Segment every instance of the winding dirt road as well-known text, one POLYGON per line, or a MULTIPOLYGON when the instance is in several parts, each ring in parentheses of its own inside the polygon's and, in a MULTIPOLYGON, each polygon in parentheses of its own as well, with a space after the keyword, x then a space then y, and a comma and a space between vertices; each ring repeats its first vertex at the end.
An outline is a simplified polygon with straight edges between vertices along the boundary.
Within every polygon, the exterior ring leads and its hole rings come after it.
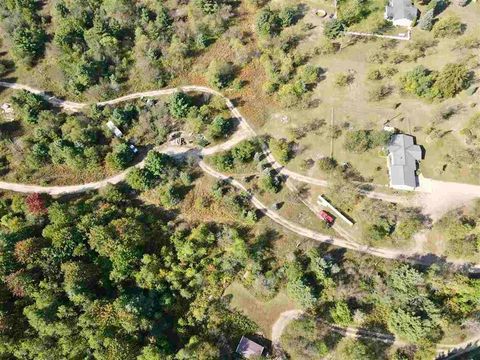
MULTIPOLYGON (((363 338, 382 342, 400 347, 406 346, 409 344, 397 339, 394 335, 363 329, 352 327, 343 327, 332 324, 322 319, 318 318, 317 320, 334 332, 341 334, 342 336, 354 338, 363 338)), ((306 312, 300 309, 293 309, 281 313, 275 322, 272 327, 271 336, 272 345, 276 353, 282 354, 280 341, 282 335, 286 328, 292 321, 300 319, 306 312)), ((453 358, 470 351, 478 346, 480 342, 480 334, 458 344, 437 344, 436 348, 437 356, 443 359, 453 358)))
MULTIPOLYGON (((370 247, 358 243, 354 241, 331 237, 303 227, 284 218, 276 212, 269 209, 259 200, 255 196, 251 196, 251 200, 254 206, 276 223, 302 236, 318 241, 388 259, 395 259, 427 265, 434 263, 445 263, 445 261, 429 254, 420 254, 412 252, 401 252, 397 250, 370 247)), ((174 88, 135 93, 114 99, 98 103, 98 105, 110 105, 144 97, 156 97, 170 95, 178 91, 191 92, 202 92, 221 97, 235 118, 239 120, 238 129, 231 139, 219 145, 206 148, 201 150, 182 147, 163 147, 159 150, 172 154, 191 153, 199 158, 204 155, 211 155, 217 152, 229 149, 245 139, 257 135, 253 129, 232 102, 222 94, 215 90, 206 87, 193 85, 174 88)), ((42 186, 0 182, 0 189, 26 193, 36 192, 57 195, 82 192, 99 189, 109 184, 116 184, 124 180, 129 169, 110 178, 101 181, 79 185, 65 186, 42 186)), ((29 86, 20 84, 3 82, 0 81, 0 86, 13 89, 29 91, 42 96, 53 105, 60 107, 67 111, 78 112, 90 104, 81 103, 66 101, 29 86)), ((280 174, 297 181, 320 186, 327 186, 327 181, 313 178, 290 171, 277 162, 266 148, 267 159, 280 174)), ((248 191, 241 183, 216 171, 200 160, 199 165, 206 173, 219 179, 226 179, 234 186, 243 191, 248 191)), ((396 201, 396 196, 366 191, 365 195, 389 201, 396 201)), ((453 264, 462 268, 467 267, 472 271, 480 271, 480 267, 474 266, 470 263, 457 262, 453 264)), ((139 167, 145 165, 143 161, 134 166, 139 167)), ((461 189, 461 184, 457 184, 456 190, 461 189)), ((480 196, 480 186, 478 186, 478 193, 480 196)), ((471 185, 468 190, 473 190, 471 185)))

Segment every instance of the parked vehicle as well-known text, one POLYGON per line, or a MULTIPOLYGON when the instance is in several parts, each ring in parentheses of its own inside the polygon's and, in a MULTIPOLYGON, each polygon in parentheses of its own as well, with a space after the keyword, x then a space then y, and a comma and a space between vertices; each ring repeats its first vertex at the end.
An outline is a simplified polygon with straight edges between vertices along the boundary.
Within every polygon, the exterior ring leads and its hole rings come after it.
POLYGON ((329 226, 333 225, 334 221, 334 217, 329 213, 323 210, 318 214, 319 218, 320 218, 326 222, 329 226))
POLYGON ((134 154, 138 153, 138 149, 132 144, 129 145, 129 146, 131 150, 132 150, 134 154))

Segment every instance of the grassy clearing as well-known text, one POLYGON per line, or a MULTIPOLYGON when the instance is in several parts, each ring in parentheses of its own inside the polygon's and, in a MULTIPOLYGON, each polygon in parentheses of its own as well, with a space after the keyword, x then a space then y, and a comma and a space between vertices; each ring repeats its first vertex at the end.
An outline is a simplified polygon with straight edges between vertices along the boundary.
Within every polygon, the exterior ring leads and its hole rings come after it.
POLYGON ((267 302, 260 301, 253 296, 250 291, 237 282, 233 282, 226 290, 224 294, 225 298, 230 298, 230 307, 241 311, 256 322, 265 336, 270 337, 272 326, 282 312, 300 307, 288 297, 282 290, 271 300, 267 302))
MULTIPOLYGON (((320 82, 314 92, 313 99, 315 104, 309 108, 285 110, 275 107, 274 103, 268 108, 269 116, 261 131, 277 137, 289 137, 290 128, 300 127, 316 119, 324 120, 324 125, 319 131, 312 133, 297 141, 299 150, 296 158, 289 163, 288 167, 316 177, 322 177, 321 172, 314 166, 310 169, 302 169, 302 163, 308 159, 316 160, 331 153, 331 114, 334 109, 334 126, 338 126, 341 134, 334 142, 333 155, 340 162, 349 162, 366 178, 380 184, 388 184, 386 156, 375 150, 359 154, 348 152, 343 148, 344 136, 345 132, 351 129, 368 129, 381 130, 385 122, 390 121, 390 125, 415 136, 419 144, 423 145, 427 154, 421 165, 421 170, 426 176, 449 181, 479 183, 478 174, 473 173, 466 167, 460 171, 447 167, 444 172, 445 156, 453 147, 465 147, 460 131, 474 112, 479 110, 472 106, 479 101, 479 95, 469 96, 463 93, 452 99, 431 103, 401 94, 398 83, 402 74, 420 64, 432 69, 440 69, 448 63, 461 61, 475 52, 464 50, 451 50, 458 39, 441 39, 437 45, 427 51, 425 57, 421 57, 415 62, 404 62, 393 65, 399 72, 390 79, 385 79, 377 82, 366 79, 368 71, 381 65, 370 63, 369 59, 375 52, 384 51, 388 54, 395 52, 407 53, 411 51, 407 47, 410 42, 398 42, 370 39, 358 39, 355 44, 346 47, 336 54, 313 56, 308 63, 322 67, 325 71, 325 79, 320 82), (367 92, 378 84, 393 85, 393 93, 380 102, 369 102, 367 92), (335 85, 335 74, 350 72, 354 73, 354 80, 352 84, 342 88, 335 85), (432 125, 447 134, 443 138, 427 142, 427 130, 432 125), (440 114, 450 107, 457 107, 461 109, 446 120, 439 118, 440 114), (390 44, 394 49, 381 50, 382 44, 390 44), (285 115, 288 119, 287 124, 280 121, 285 115)), ((450 6, 441 16, 457 14, 467 25, 465 37, 477 33, 479 29, 474 18, 480 16, 480 8, 472 4, 464 8, 450 6)), ((312 34, 299 46, 304 49, 312 48, 318 45, 320 39, 312 34)), ((431 34, 414 28, 413 41, 425 38, 431 38, 431 34)), ((321 32, 321 27, 316 27, 311 33, 321 32)))

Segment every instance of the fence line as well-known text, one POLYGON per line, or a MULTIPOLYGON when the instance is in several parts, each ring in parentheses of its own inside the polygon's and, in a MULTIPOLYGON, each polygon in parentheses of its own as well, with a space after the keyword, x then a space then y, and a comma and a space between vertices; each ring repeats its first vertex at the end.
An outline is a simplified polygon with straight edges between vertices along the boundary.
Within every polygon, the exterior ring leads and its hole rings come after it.
POLYGON ((346 35, 359 36, 372 37, 385 38, 398 40, 407 41, 411 40, 411 30, 408 30, 408 31, 406 36, 384 35, 372 33, 355 32, 349 31, 345 31, 344 34, 346 35))

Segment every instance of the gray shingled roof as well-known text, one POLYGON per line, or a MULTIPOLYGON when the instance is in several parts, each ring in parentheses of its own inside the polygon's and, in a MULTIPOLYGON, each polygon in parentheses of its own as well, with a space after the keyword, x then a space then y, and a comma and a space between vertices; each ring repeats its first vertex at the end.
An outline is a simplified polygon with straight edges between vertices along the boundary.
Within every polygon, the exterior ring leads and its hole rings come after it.
POLYGON ((393 20, 407 19, 412 21, 416 19, 418 13, 418 9, 414 6, 412 4, 411 0, 390 0, 388 5, 386 8, 386 14, 388 19, 393 20))
POLYGON ((236 352, 241 355, 245 358, 249 358, 253 356, 258 356, 262 355, 264 348, 264 347, 247 338, 243 336, 242 337, 236 349, 236 352))
POLYGON ((390 180, 392 186, 403 186, 416 187, 417 185, 416 177, 417 161, 420 161, 422 157, 422 151, 419 145, 415 145, 412 136, 404 134, 396 134, 391 137, 388 147, 390 167, 390 180))

